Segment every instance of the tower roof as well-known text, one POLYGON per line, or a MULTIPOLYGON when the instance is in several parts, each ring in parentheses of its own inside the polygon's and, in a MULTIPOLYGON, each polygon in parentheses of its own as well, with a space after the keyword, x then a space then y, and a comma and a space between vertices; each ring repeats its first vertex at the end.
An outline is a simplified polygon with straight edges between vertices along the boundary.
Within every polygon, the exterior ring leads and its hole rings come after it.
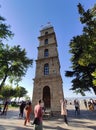
POLYGON ((42 24, 41 29, 40 31, 45 30, 50 28, 54 28, 53 27, 50 23, 49 21, 44 27, 42 24))

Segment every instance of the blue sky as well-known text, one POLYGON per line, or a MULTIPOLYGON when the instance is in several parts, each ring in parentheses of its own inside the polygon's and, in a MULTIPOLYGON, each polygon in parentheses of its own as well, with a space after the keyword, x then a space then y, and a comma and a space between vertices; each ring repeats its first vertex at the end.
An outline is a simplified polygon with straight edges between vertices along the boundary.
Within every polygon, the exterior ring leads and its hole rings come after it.
MULTIPOLYGON (((79 20, 79 15, 77 7, 77 5, 79 2, 83 5, 85 9, 91 8, 96 2, 96 0, 0 0, 0 4, 1 6, 0 11, 0 15, 6 18, 6 23, 10 25, 11 25, 11 29, 14 34, 15 34, 13 38, 5 42, 12 46, 20 44, 21 47, 26 49, 27 55, 30 58, 34 59, 33 67, 29 69, 28 70, 26 76, 25 76, 20 84, 21 86, 25 87, 28 91, 29 96, 32 96, 33 86, 33 80, 32 80, 35 76, 35 65, 36 67, 35 61, 37 58, 37 48, 39 45, 38 37, 40 34, 40 30, 42 25, 45 26, 49 21, 53 26, 56 34, 58 46, 58 50, 60 63, 61 67, 61 75, 63 80, 63 84, 64 92, 65 97, 69 97, 82 96, 80 95, 76 95, 71 91, 69 90, 71 86, 71 79, 66 77, 65 76, 65 72, 66 70, 70 70, 71 63, 70 61, 71 55, 69 52, 69 43, 73 36, 80 35, 82 32, 82 26, 79 20)), ((88 97, 89 96, 94 96, 94 94, 92 93, 86 93, 88 97)))

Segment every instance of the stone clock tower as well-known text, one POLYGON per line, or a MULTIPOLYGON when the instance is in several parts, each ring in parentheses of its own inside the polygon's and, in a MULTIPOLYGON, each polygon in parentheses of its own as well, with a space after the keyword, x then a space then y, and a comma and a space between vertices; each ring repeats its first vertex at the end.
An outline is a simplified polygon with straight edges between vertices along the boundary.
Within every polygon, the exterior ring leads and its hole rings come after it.
POLYGON ((54 30, 53 26, 49 25, 48 25, 44 27, 40 30, 40 36, 38 37, 39 43, 38 52, 38 56, 36 62, 36 71, 34 81, 33 95, 32 102, 32 104, 33 108, 36 103, 37 105, 38 100, 41 99, 45 102, 44 103, 46 109, 50 109, 53 112, 59 112, 61 108, 60 104, 60 100, 64 98, 63 91, 62 80, 60 72, 60 64, 58 55, 57 44, 56 36, 54 30))

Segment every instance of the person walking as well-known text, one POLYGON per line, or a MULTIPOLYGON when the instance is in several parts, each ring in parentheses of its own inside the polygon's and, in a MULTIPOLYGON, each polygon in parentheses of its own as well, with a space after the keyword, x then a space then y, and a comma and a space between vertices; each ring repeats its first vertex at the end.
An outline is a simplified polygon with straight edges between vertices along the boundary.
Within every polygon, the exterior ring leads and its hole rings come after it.
POLYGON ((26 105, 26 104, 23 100, 20 105, 20 109, 19 107, 20 110, 19 117, 23 118, 24 109, 26 105))
POLYGON ((30 123, 30 117, 32 110, 32 106, 31 102, 28 102, 25 107, 25 119, 24 124, 26 127, 27 122, 30 123))
POLYGON ((8 105, 9 103, 7 99, 6 100, 4 104, 3 110, 1 114, 2 115, 7 115, 8 105))
POLYGON ((40 99, 38 103, 34 108, 34 112, 35 120, 38 119, 40 121, 36 123, 34 122, 33 121, 34 126, 34 130, 43 130, 42 122, 42 118, 43 114, 41 105, 41 101, 40 99), (38 123, 38 124, 37 125, 37 123, 38 123))
POLYGON ((80 115, 80 105, 78 100, 74 100, 75 110, 75 116, 78 115, 80 115))
POLYGON ((84 98, 84 103, 86 110, 87 108, 87 102, 84 98))
POLYGON ((64 99, 65 100, 60 100, 61 106, 61 115, 63 115, 64 121, 66 124, 67 125, 68 125, 67 114, 66 104, 66 100, 64 99))

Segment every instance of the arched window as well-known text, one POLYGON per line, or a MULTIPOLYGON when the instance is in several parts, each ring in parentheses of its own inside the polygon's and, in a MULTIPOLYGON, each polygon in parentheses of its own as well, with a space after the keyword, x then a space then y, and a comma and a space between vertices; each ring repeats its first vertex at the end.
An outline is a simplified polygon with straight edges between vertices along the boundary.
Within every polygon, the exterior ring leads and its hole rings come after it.
POLYGON ((48 44, 48 39, 45 39, 45 44, 48 44))
POLYGON ((49 75, 49 64, 47 62, 44 66, 44 75, 49 75))
POLYGON ((49 53, 48 54, 48 49, 45 49, 44 52, 44 57, 48 57, 49 53))
POLYGON ((45 35, 49 34, 47 33, 49 32, 45 32, 45 35))

